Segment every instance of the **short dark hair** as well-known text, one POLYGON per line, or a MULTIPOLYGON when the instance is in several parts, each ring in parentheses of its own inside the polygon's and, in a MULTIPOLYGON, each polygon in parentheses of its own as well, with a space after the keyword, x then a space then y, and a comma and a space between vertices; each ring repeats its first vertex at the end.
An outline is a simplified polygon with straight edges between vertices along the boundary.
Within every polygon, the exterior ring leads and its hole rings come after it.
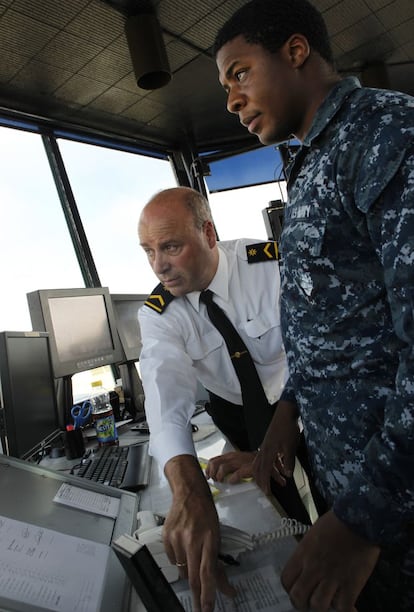
POLYGON ((213 47, 214 57, 222 46, 241 34, 248 43, 262 45, 269 53, 274 53, 279 50, 292 34, 299 33, 306 37, 312 49, 330 64, 334 63, 328 32, 321 14, 308 0, 252 0, 243 6, 230 17, 217 33, 213 47))

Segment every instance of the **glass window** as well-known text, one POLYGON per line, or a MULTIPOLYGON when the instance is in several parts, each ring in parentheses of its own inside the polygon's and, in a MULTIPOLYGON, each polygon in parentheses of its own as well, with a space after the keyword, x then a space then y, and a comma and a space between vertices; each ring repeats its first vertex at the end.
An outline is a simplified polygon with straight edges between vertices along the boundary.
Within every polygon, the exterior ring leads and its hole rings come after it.
POLYGON ((234 155, 215 161, 209 163, 210 174, 205 177, 208 188, 210 192, 214 192, 268 183, 280 178, 283 172, 283 163, 281 155, 277 147, 273 146, 267 146, 248 151, 237 155, 234 155))
POLYGON ((243 237, 264 240, 268 239, 262 212, 268 205, 270 201, 280 199, 286 202, 286 187, 284 181, 265 184, 209 194, 210 204, 218 235, 220 240, 229 240, 243 237))
MULTIPOLYGON (((0 221, 2 233, 0 243, 2 294, 0 305, 0 330, 28 330, 32 328, 25 294, 36 289, 66 287, 83 287, 84 283, 40 135, 0 126, 0 193, 1 203, 0 221)), ((162 160, 59 138, 60 149, 101 283, 115 293, 148 293, 158 283, 138 242, 137 223, 142 208, 151 196, 162 189, 176 186, 175 176, 168 160, 162 160)), ((226 240, 243 236, 267 240, 262 211, 270 200, 283 198, 279 182, 264 185, 210 194, 210 201, 220 240, 226 240)), ((75 384, 77 393, 89 386, 90 374, 75 384)), ((99 375, 104 378, 111 372, 109 368, 99 375)))
POLYGON ((83 280, 72 244, 42 141, 40 135, 0 126, 0 217, 1 237, 0 244, 2 297, 0 301, 0 330, 28 331, 32 329, 26 296, 27 292, 43 288, 54 288, 62 286, 84 286, 83 280))
MULTIPOLYGON (((0 304, 0 330, 32 330, 26 296, 27 292, 42 288, 83 287, 84 283, 44 148, 40 134, 0 126, 0 185, 2 238, 0 242, 2 297, 0 304)), ((168 161, 60 139, 59 144, 69 178, 102 285, 117 293, 149 293, 157 282, 139 245, 136 228, 141 208, 157 190, 176 185, 174 174, 168 161)), ((91 379, 98 374, 109 388, 114 386, 111 368, 106 367, 97 372, 92 371, 73 377, 74 397, 89 393, 91 379)))
POLYGON ((138 242, 137 227, 138 219, 143 206, 157 191, 177 185, 170 162, 116 150, 107 149, 98 146, 59 139, 59 146, 73 191, 102 286, 109 286, 111 293, 149 293, 158 283, 138 242))
MULTIPOLYGON (((137 232, 138 218, 144 205, 158 190, 176 186, 175 176, 169 161, 144 156, 63 139, 59 139, 58 143, 74 196, 102 286, 108 286, 112 293, 149 293, 159 282, 149 266, 147 258, 139 244, 137 232)), ((72 380, 74 398, 85 397, 90 393, 90 384, 93 378, 100 377, 107 388, 113 388, 114 382, 109 368, 102 368, 99 372, 93 371, 74 376, 72 380)))

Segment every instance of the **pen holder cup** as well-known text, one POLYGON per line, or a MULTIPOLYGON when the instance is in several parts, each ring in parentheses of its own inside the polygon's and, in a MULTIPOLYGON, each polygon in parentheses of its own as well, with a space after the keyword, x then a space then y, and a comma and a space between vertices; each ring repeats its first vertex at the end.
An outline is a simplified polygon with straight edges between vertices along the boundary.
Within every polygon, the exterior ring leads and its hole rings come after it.
POLYGON ((67 459, 71 459, 80 458, 84 455, 85 451, 85 445, 82 430, 79 428, 64 432, 64 440, 65 454, 67 459))

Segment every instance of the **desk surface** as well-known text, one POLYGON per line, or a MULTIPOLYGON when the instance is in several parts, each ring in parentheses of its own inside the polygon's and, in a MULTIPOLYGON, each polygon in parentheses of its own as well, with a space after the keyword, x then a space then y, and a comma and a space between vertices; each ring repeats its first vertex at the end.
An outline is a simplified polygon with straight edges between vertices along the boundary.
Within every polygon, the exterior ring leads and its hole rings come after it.
MULTIPOLYGON (((254 483, 250 482, 237 485, 214 483, 219 492, 215 497, 215 502, 221 523, 236 527, 251 534, 275 532, 282 527, 282 516, 273 504, 254 483)), ((162 515, 167 514, 171 503, 171 493, 167 480, 154 460, 152 468, 151 485, 141 493, 140 510, 149 510, 162 515)), ((296 545, 296 540, 292 537, 286 537, 277 542, 278 554, 271 546, 248 555, 243 561, 243 565, 246 570, 254 570, 258 567, 271 567, 278 572, 296 545)), ((213 433, 195 443, 198 456, 207 459, 233 449, 219 431, 215 429, 213 433)), ((212 423, 207 414, 203 413, 191 420, 198 425, 202 438, 203 432, 212 431, 212 423)), ((145 608, 139 601, 135 593, 133 593, 131 610, 135 612, 144 612, 145 608)), ((268 609, 288 611, 292 609, 284 597, 281 608, 272 606, 268 609)), ((174 589, 178 592, 188 589, 186 581, 174 584, 174 589)), ((231 568, 228 573, 233 574, 237 572, 237 568, 231 568)), ((249 606, 242 609, 250 610, 249 606)), ((258 609, 252 606, 252 610, 258 609)))
MULTIPOLYGON (((258 528, 262 531, 273 531, 281 527, 281 515, 269 500, 254 483, 245 483, 237 485, 214 483, 219 492, 215 497, 216 505, 220 520, 224 523, 232 525, 250 533, 256 533, 258 528)), ((140 509, 148 509, 158 514, 166 514, 171 504, 171 492, 165 476, 161 473, 157 464, 153 462, 151 481, 151 486, 141 493, 140 509)), ((199 457, 209 459, 232 449, 231 445, 225 440, 219 430, 214 432, 195 444, 196 450, 199 457)), ((192 419, 199 427, 199 432, 212 430, 210 418, 205 412, 192 419)))
MULTIPOLYGON (((223 523, 232 525, 250 533, 274 531, 281 526, 281 513, 253 482, 234 485, 215 483, 215 487, 220 491, 215 497, 217 509, 220 519, 223 523)), ((191 419, 198 425, 199 431, 194 434, 196 450, 199 457, 207 459, 233 449, 214 426, 209 416, 204 412, 191 419)), ((171 504, 171 493, 167 480, 161 472, 157 463, 152 461, 151 485, 140 493, 140 510, 151 510, 155 513, 165 515, 168 511, 171 504)), ((119 432, 120 445, 128 445, 147 441, 149 437, 130 430, 133 423, 122 427, 119 432)), ((79 459, 69 460, 63 457, 54 459, 44 459, 40 465, 59 471, 70 470, 72 466, 79 463, 79 459)), ((96 446, 96 439, 90 438, 86 444, 90 447, 96 446)))
MULTIPOLYGON (((221 523, 236 527, 252 534, 274 532, 282 527, 282 515, 271 502, 253 482, 236 485, 213 483, 219 491, 215 498, 215 502, 221 523)), ((171 502, 171 492, 167 481, 156 462, 152 461, 151 485, 139 493, 140 499, 139 510, 150 510, 156 514, 167 515, 171 502)), ((196 450, 199 457, 207 459, 233 449, 231 445, 227 442, 219 431, 215 429, 209 416, 205 413, 201 413, 191 420, 198 425, 199 431, 194 434, 196 450)), ((271 565, 279 571, 281 566, 277 564, 275 555, 268 551, 262 554, 260 551, 253 554, 247 562, 247 567, 254 568, 263 564, 271 565)), ((131 430, 132 424, 121 427, 119 433, 120 445, 134 444, 140 441, 145 442, 149 438, 131 430)), ((46 460, 49 468, 61 470, 64 466, 68 468, 80 460, 69 461, 63 458, 46 460)), ((284 560, 290 554, 296 544, 295 538, 283 538, 283 544, 278 545, 284 560)), ((146 612, 135 591, 132 591, 130 608, 131 612, 146 612)), ((180 591, 184 588, 182 580, 180 585, 175 585, 176 590, 180 591)), ((96 445, 96 440, 90 439, 87 446, 96 445)))

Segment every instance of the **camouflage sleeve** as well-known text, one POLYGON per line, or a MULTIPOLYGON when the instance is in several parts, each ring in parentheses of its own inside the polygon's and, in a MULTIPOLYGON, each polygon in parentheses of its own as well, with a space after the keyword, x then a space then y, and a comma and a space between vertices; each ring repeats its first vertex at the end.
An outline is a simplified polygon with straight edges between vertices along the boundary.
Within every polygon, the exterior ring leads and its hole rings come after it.
MULTIPOLYGON (((348 489, 335 500, 334 509, 336 515, 353 529, 372 541, 385 545, 395 540, 407 524, 414 521, 414 270, 414 136, 412 127, 410 137, 402 139, 392 147, 389 140, 383 136, 383 147, 371 148, 371 154, 361 161, 359 177, 365 176, 365 184, 361 178, 359 194, 355 196, 356 205, 365 213, 368 230, 383 267, 386 296, 390 307, 395 335, 403 342, 395 384, 395 390, 387 400, 381 426, 365 448, 365 461, 359 474, 354 476, 348 489), (372 172, 375 152, 377 165, 385 170, 372 172), (366 180, 375 174, 375 180, 366 180)), ((406 125, 413 125, 412 119, 406 125)))
POLYGON ((283 391, 281 395, 280 400, 287 401, 293 403, 297 403, 293 385, 290 382, 291 379, 289 378, 286 383, 283 391))

